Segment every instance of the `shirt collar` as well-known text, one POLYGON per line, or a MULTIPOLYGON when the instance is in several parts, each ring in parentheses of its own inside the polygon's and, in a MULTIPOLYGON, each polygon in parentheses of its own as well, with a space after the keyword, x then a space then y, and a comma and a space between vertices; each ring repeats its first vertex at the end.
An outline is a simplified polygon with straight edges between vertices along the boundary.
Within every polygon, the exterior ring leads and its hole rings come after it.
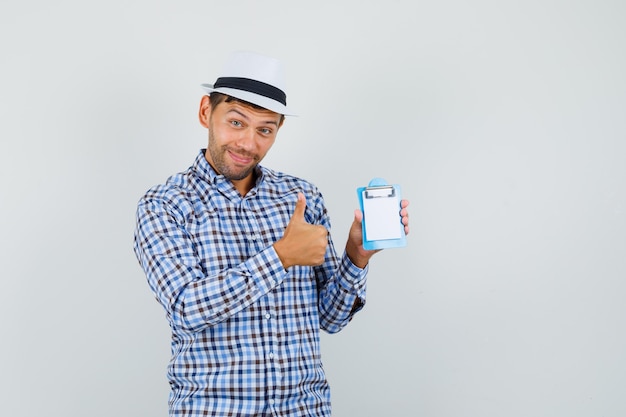
POLYGON ((215 184, 222 180, 226 179, 222 175, 218 175, 213 168, 206 159, 205 155, 206 149, 201 149, 195 160, 193 164, 193 168, 197 175, 202 179, 207 182, 211 184, 215 184))

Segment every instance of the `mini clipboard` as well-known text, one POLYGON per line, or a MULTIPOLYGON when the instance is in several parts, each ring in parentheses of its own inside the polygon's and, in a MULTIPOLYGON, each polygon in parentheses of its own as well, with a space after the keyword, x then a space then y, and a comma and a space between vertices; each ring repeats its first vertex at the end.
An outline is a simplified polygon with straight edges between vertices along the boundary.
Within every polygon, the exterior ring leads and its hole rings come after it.
POLYGON ((401 199, 400 186, 395 184, 389 185, 383 178, 374 178, 369 183, 367 187, 361 187, 357 189, 357 193, 363 215, 362 227, 363 245, 364 249, 371 250, 406 246, 406 238, 400 214, 401 206, 401 199))

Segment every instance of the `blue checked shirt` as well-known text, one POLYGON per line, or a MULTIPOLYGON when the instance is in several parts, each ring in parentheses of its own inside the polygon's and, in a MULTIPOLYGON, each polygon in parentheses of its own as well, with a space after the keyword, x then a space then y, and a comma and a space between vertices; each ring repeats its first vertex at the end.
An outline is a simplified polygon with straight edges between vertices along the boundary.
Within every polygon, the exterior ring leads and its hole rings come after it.
POLYGON ((272 245, 281 238, 294 210, 298 191, 305 194, 307 203, 305 218, 310 224, 321 224, 330 230, 329 218, 321 195, 317 188, 306 181, 257 166, 258 179, 255 187, 243 197, 236 191, 231 182, 215 172, 206 160, 203 149, 190 168, 169 178, 165 184, 153 187, 139 200, 134 246, 135 252, 156 298, 164 308, 172 331, 172 356, 168 369, 171 391, 169 403, 171 416, 330 416, 330 393, 320 356, 320 328, 330 333, 340 331, 365 302, 366 271, 354 266, 345 254, 337 256, 330 238, 324 264, 317 267, 295 266, 285 270, 272 245))

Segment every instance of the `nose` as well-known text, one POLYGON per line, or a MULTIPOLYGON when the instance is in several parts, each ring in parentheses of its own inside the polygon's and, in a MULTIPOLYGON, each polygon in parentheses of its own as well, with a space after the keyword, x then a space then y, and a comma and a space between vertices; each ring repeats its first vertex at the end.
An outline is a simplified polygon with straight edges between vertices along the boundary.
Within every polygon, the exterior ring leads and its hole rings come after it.
POLYGON ((255 137, 255 133, 254 129, 243 129, 236 142, 236 144, 240 149, 249 150, 247 151, 254 149, 255 137))

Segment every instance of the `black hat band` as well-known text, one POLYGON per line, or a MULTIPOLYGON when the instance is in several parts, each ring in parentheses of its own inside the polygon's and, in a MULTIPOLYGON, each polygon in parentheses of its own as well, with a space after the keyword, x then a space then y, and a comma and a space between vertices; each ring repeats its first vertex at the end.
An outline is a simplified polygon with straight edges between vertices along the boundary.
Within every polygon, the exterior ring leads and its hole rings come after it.
POLYGON ((259 81, 251 79, 239 77, 219 77, 212 88, 232 88, 258 94, 279 102, 286 106, 286 94, 280 89, 269 84, 259 81))

